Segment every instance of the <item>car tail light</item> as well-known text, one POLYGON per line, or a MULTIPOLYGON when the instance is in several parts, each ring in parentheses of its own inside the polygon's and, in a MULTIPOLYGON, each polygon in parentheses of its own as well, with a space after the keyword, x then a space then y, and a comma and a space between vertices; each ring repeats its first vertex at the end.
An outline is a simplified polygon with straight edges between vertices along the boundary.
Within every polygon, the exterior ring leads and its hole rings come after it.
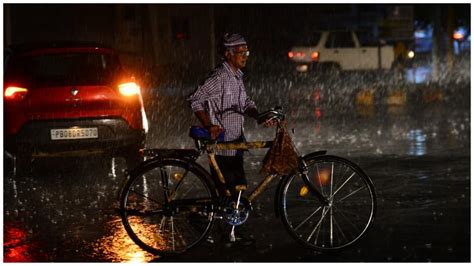
POLYGON ((20 100, 24 98, 28 91, 28 89, 26 88, 11 86, 6 88, 4 95, 5 99, 10 100, 20 100))
POLYGON ((294 54, 291 50, 289 53, 288 51, 288 56, 290 59, 294 57, 294 54))
POLYGON ((461 40, 465 37, 464 36, 463 34, 459 32, 455 32, 453 35, 453 38, 456 40, 461 40))
POLYGON ((312 61, 317 61, 319 57, 319 53, 317 52, 313 52, 312 51, 311 56, 312 61))
POLYGON ((119 90, 122 95, 127 96, 137 95, 140 94, 140 87, 134 82, 129 82, 125 83, 122 83, 118 85, 119 90))

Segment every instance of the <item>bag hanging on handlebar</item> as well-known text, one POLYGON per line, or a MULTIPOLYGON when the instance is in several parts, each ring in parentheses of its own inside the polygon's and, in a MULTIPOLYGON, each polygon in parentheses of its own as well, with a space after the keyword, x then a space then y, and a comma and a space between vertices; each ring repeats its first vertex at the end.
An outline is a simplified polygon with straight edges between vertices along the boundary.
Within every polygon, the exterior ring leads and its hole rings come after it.
POLYGON ((279 128, 276 136, 270 148, 264 158, 262 168, 260 172, 265 175, 275 174, 282 175, 288 175, 293 173, 297 170, 298 166, 298 155, 295 149, 295 147, 289 135, 286 127, 286 123, 282 123, 281 127, 279 128))

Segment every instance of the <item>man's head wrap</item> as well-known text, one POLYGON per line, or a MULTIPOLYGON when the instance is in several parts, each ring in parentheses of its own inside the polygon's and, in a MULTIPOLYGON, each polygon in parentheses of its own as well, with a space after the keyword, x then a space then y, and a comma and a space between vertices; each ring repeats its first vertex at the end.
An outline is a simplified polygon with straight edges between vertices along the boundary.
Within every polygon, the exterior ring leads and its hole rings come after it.
POLYGON ((222 45, 226 48, 230 48, 243 45, 247 45, 246 41, 245 40, 240 34, 236 33, 227 33, 223 36, 222 41, 222 45))

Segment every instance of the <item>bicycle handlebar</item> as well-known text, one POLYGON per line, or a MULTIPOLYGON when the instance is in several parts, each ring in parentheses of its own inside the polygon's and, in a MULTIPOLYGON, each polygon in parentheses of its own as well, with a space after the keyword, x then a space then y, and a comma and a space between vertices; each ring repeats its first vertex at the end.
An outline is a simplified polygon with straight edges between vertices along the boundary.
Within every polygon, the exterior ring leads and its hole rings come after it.
POLYGON ((285 118, 285 116, 283 112, 283 108, 281 106, 277 106, 275 107, 270 109, 270 110, 260 113, 257 117, 257 123, 260 124, 270 120, 276 120, 279 122, 283 121, 285 118))

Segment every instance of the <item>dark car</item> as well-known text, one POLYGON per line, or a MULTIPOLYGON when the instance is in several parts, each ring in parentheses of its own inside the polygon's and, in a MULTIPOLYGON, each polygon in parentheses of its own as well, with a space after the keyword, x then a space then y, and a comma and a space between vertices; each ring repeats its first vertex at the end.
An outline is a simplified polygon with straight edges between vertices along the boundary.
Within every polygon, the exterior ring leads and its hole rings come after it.
POLYGON ((9 47, 4 73, 4 142, 6 152, 15 158, 16 165, 19 170, 27 169, 34 158, 41 157, 86 156, 90 154, 103 154, 109 156, 125 157, 129 169, 141 160, 139 149, 143 149, 148 126, 140 87, 131 75, 125 72, 114 49, 98 44, 65 42, 61 43, 34 45, 15 45, 9 47))

